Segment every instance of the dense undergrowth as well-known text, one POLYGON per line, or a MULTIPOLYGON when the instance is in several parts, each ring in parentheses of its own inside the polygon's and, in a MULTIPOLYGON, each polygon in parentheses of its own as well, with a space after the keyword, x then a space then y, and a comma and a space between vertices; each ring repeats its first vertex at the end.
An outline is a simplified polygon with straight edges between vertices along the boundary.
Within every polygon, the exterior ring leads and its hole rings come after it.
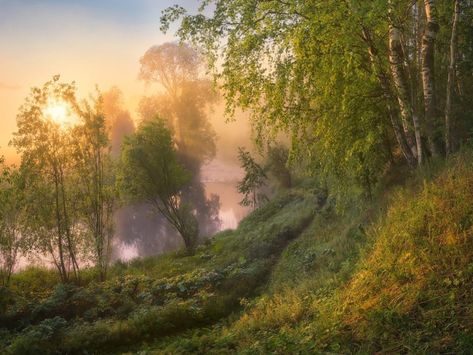
POLYGON ((86 350, 95 353, 118 351, 122 348, 168 334, 212 323, 241 307, 241 299, 252 297, 263 289, 273 266, 286 245, 306 228, 322 205, 317 191, 296 190, 280 195, 244 220, 236 231, 224 231, 199 248, 195 256, 183 256, 178 253, 117 264, 112 268, 110 280, 102 284, 91 281, 87 269, 84 273, 82 286, 57 284, 53 272, 37 269, 26 270, 14 276, 10 290, 2 289, 0 320, 1 338, 0 352, 17 354, 42 353, 82 353, 86 350))
POLYGON ((315 217, 310 227, 300 237, 289 244, 272 272, 267 292, 246 303, 245 310, 239 315, 210 327, 163 339, 147 349, 152 353, 243 353, 254 354, 277 353, 281 354, 342 353, 471 353, 473 345, 473 164, 468 152, 439 167, 425 169, 398 187, 384 187, 376 200, 338 214, 327 208, 315 217))
POLYGON ((89 281, 81 287, 58 285, 50 292, 37 281, 29 288, 24 285, 30 277, 43 279, 43 284, 53 284, 51 273, 31 270, 15 275, 11 292, 3 289, 1 311, 2 353, 78 353, 85 349, 91 353, 205 353, 210 354, 241 353, 254 354, 277 353, 470 353, 473 345, 473 159, 464 152, 441 166, 420 172, 402 183, 386 182, 372 201, 360 202, 339 211, 332 200, 310 186, 303 186, 281 194, 245 219, 236 231, 221 232, 191 258, 172 254, 114 265, 111 271, 111 279, 102 285, 89 281))

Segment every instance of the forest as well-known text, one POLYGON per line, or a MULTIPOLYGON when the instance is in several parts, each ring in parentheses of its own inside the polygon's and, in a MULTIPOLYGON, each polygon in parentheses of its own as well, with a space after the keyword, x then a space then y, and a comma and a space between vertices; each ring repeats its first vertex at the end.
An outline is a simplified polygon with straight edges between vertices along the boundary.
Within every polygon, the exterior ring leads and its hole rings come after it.
MULTIPOLYGON (((136 59, 135 81, 147 88, 144 95, 127 88, 137 98, 134 112, 121 86, 113 85, 106 91, 99 85, 82 90, 81 75, 68 81, 60 72, 37 82, 26 79, 30 88, 13 117, 6 117, 0 105, 2 130, 7 131, 7 119, 15 120, 14 131, 7 136, 13 159, 0 150, 0 353, 12 354, 471 354, 473 349, 473 2, 469 0, 200 0, 161 5, 153 24, 165 40, 149 45, 136 59), (227 171, 231 191, 239 194, 238 206, 245 214, 234 227, 225 223, 229 210, 235 218, 236 205, 227 211, 223 195, 209 191, 209 182, 220 178, 208 167, 217 164, 225 173, 225 158, 238 169, 227 171)), ((11 86, 0 84, 0 95, 11 86)))

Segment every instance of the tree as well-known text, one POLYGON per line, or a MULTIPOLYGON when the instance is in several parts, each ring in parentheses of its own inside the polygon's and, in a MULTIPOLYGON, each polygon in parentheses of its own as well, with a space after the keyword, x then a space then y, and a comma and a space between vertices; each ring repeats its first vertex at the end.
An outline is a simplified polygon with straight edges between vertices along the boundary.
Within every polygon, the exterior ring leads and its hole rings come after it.
POLYGON ((69 129, 52 120, 46 109, 52 102, 62 102, 73 111, 77 104, 75 84, 59 83, 59 75, 50 80, 41 88, 33 88, 21 107, 17 116, 18 131, 14 135, 12 142, 21 156, 21 169, 25 171, 25 185, 27 197, 27 210, 31 217, 28 220, 28 237, 32 238, 34 246, 39 252, 50 254, 63 282, 69 282, 71 274, 75 280, 79 280, 79 270, 78 253, 81 241, 77 225, 77 215, 75 206, 74 186, 71 182, 72 159, 69 129))
MULTIPOLYGON (((293 157, 311 157, 324 175, 335 176, 343 181, 363 181, 368 169, 371 181, 377 181, 391 163, 391 157, 402 156, 412 168, 439 154, 440 141, 445 135, 438 134, 442 126, 439 113, 446 101, 448 47, 455 27, 446 24, 456 11, 454 2, 420 1, 364 1, 352 0, 336 1, 300 0, 235 1, 211 0, 203 3, 197 14, 190 14, 178 5, 166 9, 161 18, 161 30, 166 31, 172 21, 181 20, 177 34, 182 40, 200 48, 226 100, 229 115, 238 107, 251 111, 257 142, 260 146, 275 139, 281 131, 290 135, 293 157)), ((464 118, 456 121, 456 127, 449 140, 467 139, 464 128, 470 127, 472 113, 470 101, 462 91, 470 91, 472 67, 471 27, 467 29, 472 17, 472 6, 470 2, 461 9, 458 17, 457 70, 464 75, 457 75, 458 112, 464 118)))
POLYGON ((125 107, 123 100, 123 95, 121 90, 117 87, 112 87, 111 89, 101 94, 102 100, 102 110, 105 117, 106 126, 109 133, 111 149, 111 154, 114 159, 119 157, 122 144, 125 136, 133 133, 135 128, 133 120, 129 112, 125 107))
POLYGON ((237 185, 238 192, 244 195, 243 200, 239 203, 243 206, 250 206, 255 209, 268 199, 261 191, 261 189, 265 184, 267 177, 263 169, 254 159, 249 152, 240 147, 239 146, 238 152, 239 152, 238 156, 241 166, 245 170, 245 175, 242 180, 237 185))
POLYGON ((188 254, 193 254, 199 231, 197 222, 192 207, 182 198, 182 191, 191 178, 191 174, 178 161, 175 147, 171 132, 162 119, 156 118, 142 122, 134 134, 126 138, 122 148, 120 170, 118 178, 118 184, 121 194, 129 201, 146 202, 153 206, 155 210, 166 218, 169 222, 180 234, 184 242, 188 254))
POLYGON ((432 155, 437 156, 438 154, 438 150, 435 139, 434 132, 437 108, 436 95, 435 56, 435 49, 437 37, 439 30, 438 16, 436 0, 424 0, 425 25, 421 48, 422 56, 422 62, 421 71, 423 88, 425 116, 427 131, 428 142, 432 155))
POLYGON ((291 188, 292 184, 292 176, 291 171, 287 164, 289 159, 289 150, 282 145, 276 145, 268 148, 267 157, 267 161, 265 165, 265 170, 269 171, 277 180, 282 187, 287 188, 291 188))
POLYGON ((412 99, 410 94, 408 80, 409 76, 406 72, 406 62, 405 53, 402 41, 400 26, 396 19, 392 5, 392 1, 389 1, 389 13, 391 17, 389 23, 389 61, 400 112, 405 139, 408 144, 413 157, 417 159, 418 165, 422 164, 423 157, 422 142, 420 132, 420 127, 418 117, 414 111, 412 99), (415 134, 415 141, 411 134, 410 129, 411 122, 413 123, 415 134))
MULTIPOLYGON (((351 158, 361 156, 373 165, 373 172, 377 178, 385 171, 391 154, 385 150, 392 147, 390 120, 386 120, 386 101, 393 104, 390 79, 387 84, 388 95, 384 94, 377 79, 369 65, 367 46, 362 37, 362 25, 358 19, 370 19, 365 27, 376 33, 384 31, 387 6, 377 5, 369 16, 364 16, 370 11, 369 6, 364 6, 355 14, 351 1, 330 1, 321 3, 317 1, 265 1, 261 2, 247 1, 231 2, 217 0, 204 3, 197 15, 188 14, 183 8, 176 6, 167 10, 161 19, 162 29, 166 30, 172 21, 183 18, 178 33, 181 39, 201 48, 207 60, 226 101, 228 114, 232 115, 237 107, 250 112, 256 141, 260 147, 273 142, 280 132, 291 138, 292 155, 297 159, 315 159, 321 167, 320 174, 341 176, 345 181, 358 181, 361 169, 352 167, 358 163, 351 158)), ((392 115, 392 127, 398 128, 398 113, 393 105, 392 115)), ((379 64, 385 72, 388 61, 386 57, 380 57, 379 64)), ((381 40, 372 35, 374 47, 377 51, 381 40)), ((405 141, 404 132, 398 130, 401 143, 405 141)))
POLYGON ((77 180, 77 187, 79 191, 79 197, 76 207, 79 211, 87 227, 86 234, 90 236, 94 262, 99 271, 101 281, 105 281, 110 260, 113 235, 114 235, 113 218, 116 196, 113 165, 111 155, 111 149, 109 135, 103 110, 103 101, 100 93, 92 104, 85 102, 80 110, 81 123, 72 129, 73 145, 74 175, 77 180))
POLYGON ((203 62, 197 51, 185 44, 166 43, 162 45, 151 47, 140 60, 141 67, 140 78, 147 83, 154 83, 160 85, 164 90, 161 94, 147 98, 143 98, 140 111, 143 119, 152 118, 157 114, 166 120, 167 124, 173 131, 179 154, 185 161, 186 167, 196 175, 202 164, 211 160, 215 155, 215 133, 208 120, 206 110, 216 101, 216 96, 212 89, 210 81, 201 74, 203 62))
POLYGON ((451 137, 450 133, 451 129, 452 109, 452 105, 454 90, 456 75, 457 56, 458 28, 459 19, 461 11, 460 9, 462 1, 460 0, 455 0, 454 11, 452 18, 450 46, 448 75, 445 110, 445 150, 447 157, 450 153, 452 148, 451 145, 451 137))
POLYGON ((22 230, 22 219, 25 218, 24 210, 23 187, 23 182, 21 174, 19 170, 13 167, 5 166, 3 157, 0 157, 0 284, 3 286, 8 286, 12 274, 17 263, 18 252, 23 248, 26 250, 26 246, 23 242, 24 240, 22 230))
POLYGON ((210 81, 202 74, 203 64, 203 59, 197 51, 185 44, 166 43, 161 45, 151 47, 140 60, 141 67, 140 78, 150 84, 157 84, 162 89, 158 94, 151 97, 144 97, 140 104, 140 111, 143 119, 151 119, 158 115, 164 120, 173 133, 173 137, 177 147, 177 153, 181 162, 192 173, 192 179, 182 192, 185 199, 191 203, 195 209, 200 230, 206 235, 210 235, 217 231, 220 225, 218 217, 219 201, 217 195, 207 199, 200 175, 202 166, 214 158, 216 153, 216 134, 208 119, 208 113, 217 98, 210 81))

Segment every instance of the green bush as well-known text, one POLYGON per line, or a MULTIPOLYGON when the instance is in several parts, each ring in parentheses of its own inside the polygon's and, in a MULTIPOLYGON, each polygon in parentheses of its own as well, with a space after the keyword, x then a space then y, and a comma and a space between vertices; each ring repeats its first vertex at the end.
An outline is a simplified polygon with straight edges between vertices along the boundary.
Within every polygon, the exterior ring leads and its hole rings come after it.
POLYGON ((35 326, 31 326, 27 328, 19 335, 7 349, 7 352, 13 354, 25 355, 48 354, 53 353, 60 345, 60 340, 65 327, 67 326, 67 321, 60 317, 54 317, 43 321, 39 324, 35 326))
POLYGON ((7 303, 6 310, 13 320, 8 327, 9 351, 20 351, 49 341, 46 352, 78 353, 85 350, 95 352, 108 352, 152 341, 157 338, 212 324, 240 309, 243 299, 251 298, 263 291, 276 261, 288 243, 298 237, 311 221, 317 209, 313 202, 316 198, 303 190, 281 194, 248 217, 237 230, 219 233, 212 240, 196 249, 195 256, 184 256, 178 253, 133 260, 127 263, 118 263, 110 268, 108 281, 96 284, 90 276, 94 271, 85 270, 87 276, 81 286, 56 284, 52 290, 35 295, 28 300, 23 299, 21 289, 13 296, 16 306, 7 303), (44 327, 51 327, 51 333, 44 332, 44 327), (59 318, 68 324, 59 323, 59 318))

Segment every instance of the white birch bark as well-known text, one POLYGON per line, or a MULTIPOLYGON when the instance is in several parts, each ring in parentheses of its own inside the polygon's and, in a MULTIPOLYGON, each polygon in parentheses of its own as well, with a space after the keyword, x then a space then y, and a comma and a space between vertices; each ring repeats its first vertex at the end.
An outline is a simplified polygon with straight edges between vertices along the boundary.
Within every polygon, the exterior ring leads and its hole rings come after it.
POLYGON ((424 0, 424 4, 426 23, 422 40, 422 71, 421 69, 423 87, 424 103, 425 117, 429 147, 432 155, 437 157, 438 151, 435 142, 434 133, 434 129, 436 117, 435 82, 434 64, 435 56, 435 44, 439 26, 437 21, 436 4, 435 0, 424 0))
POLYGON ((455 0, 454 11, 452 19, 452 26, 450 44, 450 54, 448 74, 447 85, 446 101, 445 114, 445 149, 447 157, 451 152, 452 147, 450 130, 452 117, 452 98, 454 90, 456 75, 457 47, 458 25, 460 14, 460 5, 461 0, 455 0))
POLYGON ((396 89, 399 106, 402 119, 405 123, 413 121, 416 142, 414 147, 413 142, 410 148, 416 157, 419 165, 422 164, 423 157, 422 146, 420 131, 420 126, 416 115, 414 115, 413 109, 409 97, 409 92, 406 80, 402 47, 399 29, 397 28, 391 23, 389 30, 389 57, 392 77, 396 89))
POLYGON ((407 141, 405 133, 402 128, 397 116, 397 112, 393 108, 390 103, 392 101, 391 88, 389 81, 388 76, 383 69, 377 50, 374 45, 369 29, 363 28, 362 33, 363 40, 364 40, 368 47, 368 52, 370 60, 371 66, 377 78, 383 93, 384 98, 386 99, 387 105, 388 113, 395 136, 400 149, 410 167, 416 166, 416 158, 413 153, 412 150, 407 141))

